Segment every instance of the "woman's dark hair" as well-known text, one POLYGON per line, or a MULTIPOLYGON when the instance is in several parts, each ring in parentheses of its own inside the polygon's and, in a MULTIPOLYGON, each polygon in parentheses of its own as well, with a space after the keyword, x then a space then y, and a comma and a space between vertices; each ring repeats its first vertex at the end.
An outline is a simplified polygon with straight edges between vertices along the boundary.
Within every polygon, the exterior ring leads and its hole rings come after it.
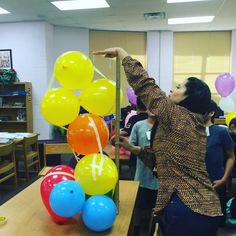
POLYGON ((213 123, 214 121, 215 116, 216 118, 216 112, 218 108, 217 104, 212 100, 211 100, 207 113, 214 112, 214 114, 211 118, 211 122, 213 123))
MULTIPOLYGON (((185 83, 186 89, 185 95, 187 95, 187 97, 182 101, 177 105, 179 105, 184 107, 190 111, 196 113, 204 114, 208 112, 209 107, 211 100, 211 95, 210 90, 207 84, 200 80, 194 77, 189 77, 186 84, 185 83)), ((158 127, 158 121, 156 121, 152 127, 151 136, 150 146, 152 147, 155 134, 158 127)))
POLYGON ((190 111, 196 113, 205 114, 208 110, 210 103, 211 99, 211 95, 210 90, 207 84, 199 79, 194 77, 188 77, 186 85, 185 83, 186 89, 185 95, 187 95, 187 97, 182 101, 177 105, 179 105, 184 107, 190 111))

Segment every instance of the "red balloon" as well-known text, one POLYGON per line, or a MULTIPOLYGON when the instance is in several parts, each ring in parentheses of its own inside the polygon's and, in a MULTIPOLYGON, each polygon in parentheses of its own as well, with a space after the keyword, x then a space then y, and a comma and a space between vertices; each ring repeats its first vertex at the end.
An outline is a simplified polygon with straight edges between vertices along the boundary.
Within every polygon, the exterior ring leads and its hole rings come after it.
POLYGON ((67 180, 75 180, 73 174, 72 174, 70 169, 74 170, 68 166, 68 168, 63 167, 59 166, 60 167, 56 166, 57 167, 52 168, 46 175, 41 183, 40 191, 41 193, 42 200, 49 213, 54 221, 59 224, 63 223, 69 220, 69 218, 61 217, 54 213, 50 206, 49 199, 51 191, 55 185, 62 181, 67 180), (65 168, 68 172, 60 171, 58 170, 65 168), (55 170, 53 171, 52 169, 53 169, 55 170))
POLYGON ((74 175, 74 169, 69 166, 65 165, 56 165, 58 166, 53 167, 48 171, 46 175, 49 173, 54 172, 63 172, 68 173, 72 175, 74 175))
POLYGON ((94 129, 94 123, 95 125, 97 130, 100 138, 102 149, 107 145, 109 138, 109 131, 107 125, 104 120, 100 117, 96 115, 92 114, 82 114, 84 115, 80 115, 69 125, 67 133, 67 137, 68 143, 72 150, 80 154, 86 155, 99 152, 99 147, 97 142, 96 133, 94 129), (92 118, 93 122, 90 121, 90 118, 92 118))

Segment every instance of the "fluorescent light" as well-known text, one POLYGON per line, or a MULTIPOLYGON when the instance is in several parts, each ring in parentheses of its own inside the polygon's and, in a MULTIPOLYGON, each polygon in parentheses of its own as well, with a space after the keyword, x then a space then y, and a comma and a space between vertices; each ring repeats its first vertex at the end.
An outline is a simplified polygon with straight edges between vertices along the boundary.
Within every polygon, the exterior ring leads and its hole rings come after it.
POLYGON ((214 18, 214 16, 205 16, 201 17, 192 17, 176 18, 172 18, 168 19, 168 24, 187 24, 198 23, 202 23, 211 22, 214 18))
POLYGON ((177 3, 188 2, 192 2, 203 1, 207 1, 205 0, 167 0, 167 3, 177 3))
POLYGON ((58 8, 63 11, 64 10, 71 10, 86 9, 101 8, 105 8, 110 7, 106 1, 104 0, 71 0, 67 1, 56 1, 50 2, 58 8))
POLYGON ((9 14, 10 12, 0 7, 0 14, 9 14))

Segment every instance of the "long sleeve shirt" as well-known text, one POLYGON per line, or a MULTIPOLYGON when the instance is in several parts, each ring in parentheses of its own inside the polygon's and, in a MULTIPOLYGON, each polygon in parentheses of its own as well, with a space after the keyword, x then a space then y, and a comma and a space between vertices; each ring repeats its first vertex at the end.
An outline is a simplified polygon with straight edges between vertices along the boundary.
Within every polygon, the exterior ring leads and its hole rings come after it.
POLYGON ((136 95, 140 97, 149 111, 157 117, 159 123, 158 128, 153 141, 153 151, 144 149, 139 156, 150 168, 155 165, 160 185, 156 206, 154 210, 158 212, 165 208, 170 200, 172 193, 176 193, 183 202, 186 205, 195 212, 203 215, 212 216, 218 216, 222 215, 219 199, 209 179, 206 169, 205 161, 206 143, 206 137, 204 120, 202 115, 191 112, 185 108, 175 104, 165 95, 155 83, 155 80, 149 77, 147 73, 143 68, 140 62, 128 56, 123 59, 122 63, 129 83, 134 90, 136 95), (153 156, 155 159, 153 163, 153 156))

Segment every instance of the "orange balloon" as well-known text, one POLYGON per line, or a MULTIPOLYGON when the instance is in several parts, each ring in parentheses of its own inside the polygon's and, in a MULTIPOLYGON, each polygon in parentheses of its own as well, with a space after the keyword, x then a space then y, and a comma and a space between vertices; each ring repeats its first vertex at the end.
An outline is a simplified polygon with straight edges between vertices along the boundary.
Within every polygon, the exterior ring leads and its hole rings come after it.
POLYGON ((82 114, 84 115, 80 115, 69 125, 67 133, 67 137, 68 143, 72 150, 80 154, 86 155, 99 152, 99 147, 97 142, 96 133, 94 129, 94 124, 95 124, 98 134, 100 138, 102 149, 107 145, 109 138, 109 131, 107 125, 104 120, 100 117, 96 115, 92 114, 82 114), (92 118, 93 122, 89 119, 90 118, 92 118))

